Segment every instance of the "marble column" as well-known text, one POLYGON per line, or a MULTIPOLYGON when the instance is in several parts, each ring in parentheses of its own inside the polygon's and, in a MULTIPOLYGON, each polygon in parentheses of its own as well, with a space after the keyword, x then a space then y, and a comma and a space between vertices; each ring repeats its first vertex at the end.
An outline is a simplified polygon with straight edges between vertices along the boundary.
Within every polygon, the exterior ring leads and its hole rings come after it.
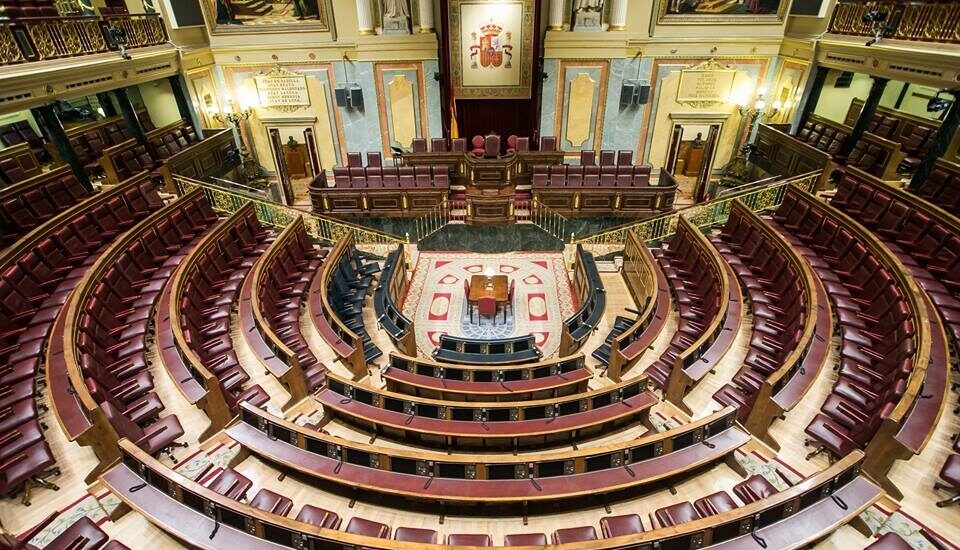
POLYGON ((434 23, 433 0, 418 0, 419 16, 420 33, 430 33, 434 32, 434 23))
POLYGON ((613 0, 611 4, 608 31, 622 31, 626 30, 626 21, 628 0, 613 0))
POLYGON ((854 125, 850 135, 845 141, 843 147, 838 151, 837 155, 843 157, 849 156, 857 142, 860 140, 872 120, 889 79, 872 76, 873 82, 869 93, 867 97, 864 101, 864 105, 855 124, 854 125))
POLYGON ((932 171, 935 163, 947 151, 960 124, 960 94, 953 93, 954 99, 949 109, 920 164, 914 173, 909 184, 909 189, 917 191, 932 171))
POLYGON ((548 30, 563 30, 563 22, 564 10, 566 2, 565 0, 550 0, 548 30))
POLYGON ((357 4, 358 30, 360 35, 374 35, 375 33, 370 0, 356 0, 357 4))

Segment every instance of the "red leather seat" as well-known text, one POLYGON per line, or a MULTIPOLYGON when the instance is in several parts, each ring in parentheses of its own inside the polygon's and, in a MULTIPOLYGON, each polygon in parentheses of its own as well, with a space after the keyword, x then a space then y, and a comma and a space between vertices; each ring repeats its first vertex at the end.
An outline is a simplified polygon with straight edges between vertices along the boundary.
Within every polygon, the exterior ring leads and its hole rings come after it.
POLYGON ((616 516, 604 517, 600 519, 601 532, 604 538, 608 538, 644 532, 644 529, 641 518, 638 514, 627 514, 616 516))
POLYGON ((360 535, 386 539, 390 538, 390 527, 384 524, 358 517, 353 517, 348 523, 344 532, 360 535))
POLYGON ((869 549, 876 550, 912 550, 913 546, 908 543, 901 537, 897 534, 893 532, 888 532, 880 536, 876 541, 865 548, 865 550, 869 549))
POLYGON ((504 546, 531 546, 544 545, 548 544, 548 540, 545 534, 539 533, 530 533, 528 534, 516 534, 506 535, 504 538, 504 546))
POLYGON ((695 500, 693 505, 697 512, 702 517, 706 517, 716 515, 731 510, 736 509, 738 506, 729 494, 724 491, 720 491, 695 500))
POLYGON ((596 529, 592 526, 576 527, 555 530, 552 536, 552 544, 559 544, 597 540, 598 539, 596 529))
POLYGON ((493 546, 492 539, 488 534, 448 534, 446 538, 446 545, 452 545, 471 546, 488 547, 493 546))
POLYGON ((934 489, 948 489, 956 493, 953 497, 936 503, 938 507, 943 507, 960 502, 960 455, 956 454, 951 454, 947 459, 940 471, 939 478, 947 484, 937 483, 934 489))
POLYGON ((747 504, 770 497, 778 492, 775 486, 760 474, 754 474, 746 480, 734 486, 733 491, 736 496, 745 504, 747 504))
POLYGON ((394 540, 398 541, 419 543, 426 544, 436 544, 438 539, 438 534, 435 530, 406 527, 397 527, 394 533, 394 540))
POLYGON ((296 520, 311 524, 317 527, 332 529, 338 529, 341 524, 341 519, 336 513, 325 510, 321 508, 310 505, 304 505, 296 516, 296 520))
POLYGON ((293 504, 291 499, 285 496, 276 493, 265 488, 261 488, 250 502, 251 506, 260 510, 279 515, 285 516, 292 510, 293 504))
POLYGON ((101 548, 109 539, 108 535, 101 529, 88 516, 84 516, 79 519, 65 531, 59 535, 44 547, 45 550, 96 550, 101 548))
POLYGON ((700 519, 701 517, 697 511, 691 503, 685 501, 670 506, 661 508, 656 510, 653 515, 657 523, 660 527, 668 527, 700 519))
POLYGON ((246 498, 246 493, 252 485, 252 481, 231 468, 226 468, 217 475, 211 482, 207 484, 207 488, 232 500, 241 501, 246 498))
POLYGON ((176 416, 168 416, 145 428, 141 428, 127 418, 109 402, 101 404, 101 408, 108 420, 118 433, 119 437, 125 437, 149 454, 154 456, 162 452, 169 452, 171 447, 178 446, 186 447, 186 444, 177 444, 176 440, 183 436, 184 432, 176 416))

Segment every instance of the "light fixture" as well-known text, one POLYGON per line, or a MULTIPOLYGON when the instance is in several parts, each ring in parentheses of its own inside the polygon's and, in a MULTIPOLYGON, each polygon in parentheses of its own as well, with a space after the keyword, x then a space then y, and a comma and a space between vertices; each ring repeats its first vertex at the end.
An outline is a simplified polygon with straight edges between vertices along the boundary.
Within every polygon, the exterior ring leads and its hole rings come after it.
MULTIPOLYGON (((229 97, 226 101, 227 109, 222 111, 218 111, 211 106, 208 112, 213 119, 219 122, 237 126, 242 122, 247 120, 254 114, 250 104, 244 105, 245 101, 237 108, 233 99, 229 97)), ((243 100, 249 100, 248 97, 243 100)))

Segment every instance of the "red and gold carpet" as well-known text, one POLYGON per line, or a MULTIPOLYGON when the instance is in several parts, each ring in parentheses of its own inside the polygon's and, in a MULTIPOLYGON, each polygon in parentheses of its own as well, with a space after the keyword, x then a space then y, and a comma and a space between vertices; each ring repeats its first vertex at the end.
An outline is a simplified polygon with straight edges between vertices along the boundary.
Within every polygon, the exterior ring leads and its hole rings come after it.
POLYGON ((422 355, 429 356, 438 343, 440 335, 445 334, 474 338, 491 339, 533 334, 545 358, 555 354, 559 346, 562 320, 572 314, 576 306, 562 253, 528 252, 491 255, 470 253, 420 252, 404 304, 404 314, 414 320, 418 349, 422 355), (483 274, 488 268, 515 281, 514 307, 498 315, 495 323, 489 318, 482 319, 478 325, 476 313, 471 320, 467 312, 467 301, 464 295, 464 281, 476 274, 483 274))

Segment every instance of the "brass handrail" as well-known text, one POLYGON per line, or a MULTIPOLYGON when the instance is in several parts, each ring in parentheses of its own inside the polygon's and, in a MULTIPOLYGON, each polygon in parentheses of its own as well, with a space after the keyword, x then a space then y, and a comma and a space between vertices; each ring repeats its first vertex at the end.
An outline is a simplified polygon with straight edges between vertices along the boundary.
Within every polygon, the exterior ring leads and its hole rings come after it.
POLYGON ((733 201, 738 199, 752 211, 759 212, 770 210, 779 206, 789 185, 793 184, 811 192, 821 176, 821 170, 778 181, 771 184, 661 215, 638 222, 623 225, 579 238, 574 240, 574 244, 621 246, 625 245, 628 232, 633 231, 646 243, 660 241, 676 233, 677 219, 682 216, 701 229, 725 223, 728 217, 733 201))
POLYGON ((388 245, 407 244, 406 239, 387 233, 311 213, 265 200, 239 191, 231 191, 215 185, 176 174, 173 178, 179 191, 184 194, 196 188, 203 189, 214 209, 225 214, 232 214, 248 202, 253 203, 256 214, 260 222, 281 230, 299 216, 303 216, 307 233, 317 239, 331 244, 337 242, 345 233, 353 234, 354 242, 359 245, 388 245))

